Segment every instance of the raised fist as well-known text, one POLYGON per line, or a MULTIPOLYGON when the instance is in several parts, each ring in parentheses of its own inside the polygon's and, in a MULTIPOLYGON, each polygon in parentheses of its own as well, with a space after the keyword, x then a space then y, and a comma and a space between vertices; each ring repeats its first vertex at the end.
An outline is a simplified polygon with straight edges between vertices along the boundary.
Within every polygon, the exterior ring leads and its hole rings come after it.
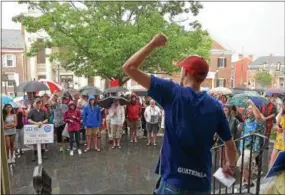
POLYGON ((162 34, 164 33, 160 33, 156 35, 155 35, 151 41, 152 44, 156 47, 161 47, 165 46, 167 42, 167 38, 166 35, 162 34))

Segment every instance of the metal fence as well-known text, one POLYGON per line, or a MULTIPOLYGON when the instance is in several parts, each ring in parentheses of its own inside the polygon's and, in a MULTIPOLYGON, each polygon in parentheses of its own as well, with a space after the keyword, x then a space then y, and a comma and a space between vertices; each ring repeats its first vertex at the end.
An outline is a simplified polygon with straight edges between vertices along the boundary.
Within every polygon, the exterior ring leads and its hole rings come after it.
MULTIPOLYGON (((265 141, 267 138, 266 136, 259 134, 254 133, 245 136, 236 140, 235 141, 237 148, 242 150, 237 154, 237 158, 241 156, 241 164, 240 168, 237 168, 234 176, 236 180, 234 184, 229 189, 221 183, 214 177, 212 179, 212 194, 253 194, 260 195, 260 186, 261 182, 262 170, 263 165, 262 163, 265 141), (250 145, 246 148, 250 151, 249 168, 248 166, 249 174, 249 184, 254 183, 254 187, 249 186, 245 189, 243 189, 243 172, 245 168, 244 164, 245 162, 245 145, 246 141, 250 141, 250 145), (257 156, 253 155, 253 150, 254 144, 257 140, 256 137, 262 140, 260 145, 261 149, 257 156), (242 142, 242 146, 243 147, 239 148, 240 142, 242 142)), ((213 163, 212 172, 215 173, 218 169, 224 165, 225 161, 225 146, 222 144, 212 148, 212 153, 213 163)))

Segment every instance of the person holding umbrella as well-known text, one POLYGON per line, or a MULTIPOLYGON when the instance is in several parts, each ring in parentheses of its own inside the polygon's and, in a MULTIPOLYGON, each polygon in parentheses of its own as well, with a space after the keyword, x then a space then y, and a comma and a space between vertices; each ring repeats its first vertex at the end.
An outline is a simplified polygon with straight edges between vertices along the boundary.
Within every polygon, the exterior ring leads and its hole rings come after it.
POLYGON ((99 127, 100 129, 102 119, 100 107, 96 104, 94 96, 89 96, 89 104, 88 104, 84 107, 83 116, 83 124, 86 130, 87 146, 85 150, 85 152, 88 152, 90 150, 91 142, 91 138, 93 138, 94 148, 95 150, 99 152, 100 150, 98 146, 98 141, 99 127))
POLYGON ((121 138, 121 131, 123 127, 123 124, 125 120, 125 113, 124 108, 120 105, 118 100, 114 99, 110 109, 109 110, 109 116, 108 116, 110 121, 112 138, 113 144, 112 148, 114 149, 117 145, 118 148, 121 148, 120 142, 121 138))

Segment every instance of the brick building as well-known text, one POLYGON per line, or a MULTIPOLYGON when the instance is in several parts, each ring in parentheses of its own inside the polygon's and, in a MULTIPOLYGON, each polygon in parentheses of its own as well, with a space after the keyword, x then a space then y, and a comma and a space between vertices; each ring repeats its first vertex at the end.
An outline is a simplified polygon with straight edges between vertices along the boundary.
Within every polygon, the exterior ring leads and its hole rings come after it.
POLYGON ((248 83, 248 70, 249 66, 253 61, 253 57, 252 55, 246 56, 239 54, 239 59, 235 62, 232 63, 234 71, 234 75, 233 79, 234 79, 233 87, 236 88, 243 88, 247 87, 248 83))
POLYGON ((2 74, 1 72, 2 92, 8 95, 13 96, 15 95, 15 89, 19 84, 20 83, 26 80, 26 75, 27 75, 25 63, 24 48, 25 47, 24 40, 22 35, 21 30, 2 29, 1 50, 2 50, 1 57, 2 61, 1 62, 2 74))

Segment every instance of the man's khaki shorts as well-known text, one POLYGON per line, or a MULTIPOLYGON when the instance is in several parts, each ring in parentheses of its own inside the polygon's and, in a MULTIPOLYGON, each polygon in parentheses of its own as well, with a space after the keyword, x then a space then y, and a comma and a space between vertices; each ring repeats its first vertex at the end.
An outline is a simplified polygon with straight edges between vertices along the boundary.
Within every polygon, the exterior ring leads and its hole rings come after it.
POLYGON ((136 129, 140 127, 140 120, 139 119, 137 120, 132 121, 128 120, 128 127, 131 129, 136 129))
MULTIPOLYGON (((246 149, 244 151, 244 159, 243 168, 247 168, 247 169, 249 168, 250 160, 250 150, 246 149)), ((254 152, 252 152, 252 155, 251 168, 253 168, 253 164, 255 163, 255 160, 258 155, 258 153, 254 152)), ((240 170, 242 167, 242 154, 241 154, 237 162, 237 166, 240 170)))
POLYGON ((89 136, 97 136, 100 132, 99 128, 87 128, 86 131, 86 135, 89 136))

